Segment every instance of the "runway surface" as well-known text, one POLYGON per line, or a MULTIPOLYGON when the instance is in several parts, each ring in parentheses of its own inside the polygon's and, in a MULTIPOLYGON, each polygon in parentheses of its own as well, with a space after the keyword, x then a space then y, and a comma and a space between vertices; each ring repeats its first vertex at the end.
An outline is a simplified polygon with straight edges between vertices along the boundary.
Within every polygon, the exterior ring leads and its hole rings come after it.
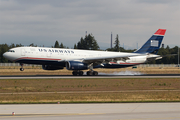
POLYGON ((180 118, 180 103, 111 103, 113 104, 107 103, 109 104, 32 104, 10 105, 0 105, 0 119, 7 120, 25 120, 23 119, 30 120, 50 120, 48 119, 55 120, 60 120, 58 119, 65 120, 179 120, 180 118), (16 112, 14 116, 12 116, 12 112, 16 112))
POLYGON ((87 75, 81 76, 65 75, 20 75, 4 76, 0 76, 0 79, 41 79, 56 78, 180 78, 180 74, 150 74, 134 75, 116 75, 108 74, 106 75, 90 76, 85 76, 87 75))

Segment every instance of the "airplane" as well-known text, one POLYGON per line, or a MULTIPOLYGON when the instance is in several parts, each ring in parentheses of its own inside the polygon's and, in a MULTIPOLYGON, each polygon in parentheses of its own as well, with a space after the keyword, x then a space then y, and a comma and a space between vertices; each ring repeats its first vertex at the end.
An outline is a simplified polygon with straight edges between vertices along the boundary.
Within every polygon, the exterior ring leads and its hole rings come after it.
POLYGON ((60 48, 35 47, 18 47, 9 49, 8 51, 3 54, 4 57, 11 61, 15 62, 20 63, 21 66, 20 71, 24 71, 23 64, 35 64, 42 65, 42 69, 47 70, 55 70, 64 69, 65 66, 67 70, 73 70, 72 74, 75 76, 80 75, 80 76, 84 74, 85 73, 81 70, 88 70, 87 73, 88 76, 94 75, 94 76, 98 75, 98 72, 93 70, 93 69, 98 68, 123 68, 133 66, 144 63, 154 60, 157 60, 162 58, 162 56, 158 55, 157 54, 161 44, 166 31, 166 29, 158 29, 142 47, 132 53, 122 52, 99 51, 91 50, 66 49, 60 48))

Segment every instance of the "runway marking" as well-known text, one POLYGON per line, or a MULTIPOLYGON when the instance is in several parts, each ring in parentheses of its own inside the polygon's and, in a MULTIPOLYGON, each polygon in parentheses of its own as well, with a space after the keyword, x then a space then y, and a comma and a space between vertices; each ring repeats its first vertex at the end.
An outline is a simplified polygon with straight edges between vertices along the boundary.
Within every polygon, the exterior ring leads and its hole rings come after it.
POLYGON ((0 76, 0 79, 53 79, 51 78, 56 79, 63 79, 61 78, 65 79, 69 79, 80 78, 180 78, 180 77, 179 73, 178 75, 166 75, 160 74, 162 75, 144 75, 146 76, 142 75, 143 76, 137 75, 139 76, 135 75, 128 75, 130 76, 126 75, 110 75, 100 76, 102 75, 98 76, 60 76, 62 75, 56 76, 52 76, 54 75, 48 76, 44 76, 46 75, 42 76, 0 76))
POLYGON ((13 116, 10 114, 0 114, 0 118, 10 118, 17 117, 15 118, 20 117, 42 117, 47 116, 45 117, 52 116, 70 116, 77 115, 75 116, 81 115, 79 116, 84 115, 101 115, 105 113, 70 113, 68 114, 17 114, 13 116))
POLYGON ((168 117, 166 118, 141 118, 137 119, 139 118, 135 119, 114 119, 117 120, 161 120, 170 119, 168 120, 176 119, 180 119, 180 117, 168 117))
POLYGON ((67 94, 70 93, 68 94, 77 93, 113 93, 128 92, 160 92, 169 91, 173 92, 171 91, 178 92, 180 91, 180 90, 125 90, 123 91, 75 91, 71 92, 73 91, 61 92, 25 92, 11 93, 0 93, 1 94, 12 94, 10 95, 17 94, 67 94))
MULTIPOLYGON (((22 117, 20 118, 27 117, 44 117, 59 116, 71 116, 75 115, 75 116, 90 115, 102 115, 106 113, 73 113, 71 114, 17 114, 14 116, 13 116, 9 114, 0 114, 0 118, 17 118, 22 117)), ((176 119, 180 119, 180 117, 168 117, 166 118, 144 118, 130 119, 114 119, 117 120, 163 120, 168 119, 166 120, 171 119, 169 120, 176 119)))

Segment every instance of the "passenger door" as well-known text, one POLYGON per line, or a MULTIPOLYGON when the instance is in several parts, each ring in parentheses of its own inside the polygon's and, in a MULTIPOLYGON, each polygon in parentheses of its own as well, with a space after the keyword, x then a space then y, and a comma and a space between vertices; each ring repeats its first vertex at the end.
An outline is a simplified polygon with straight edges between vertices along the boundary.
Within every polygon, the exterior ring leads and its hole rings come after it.
POLYGON ((21 48, 21 56, 25 56, 25 49, 23 48, 21 48))

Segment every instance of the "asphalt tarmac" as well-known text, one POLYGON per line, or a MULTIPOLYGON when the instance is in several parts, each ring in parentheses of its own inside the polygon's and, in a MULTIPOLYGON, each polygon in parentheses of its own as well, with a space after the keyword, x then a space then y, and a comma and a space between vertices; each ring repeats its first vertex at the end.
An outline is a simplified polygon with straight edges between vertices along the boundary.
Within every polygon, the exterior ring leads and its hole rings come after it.
POLYGON ((180 118, 180 103, 108 103, 106 104, 35 104, 7 105, 0 105, 0 119, 7 120, 25 120, 23 119, 30 120, 62 120, 179 120, 180 118), (12 112, 16 113, 13 117, 12 112))
POLYGON ((89 76, 85 75, 81 76, 65 75, 15 75, 9 76, 11 75, 5 76, 0 76, 0 79, 40 79, 55 78, 180 78, 180 74, 149 74, 133 75, 134 74, 130 75, 118 75, 106 74, 102 74, 104 75, 93 76, 89 76))

